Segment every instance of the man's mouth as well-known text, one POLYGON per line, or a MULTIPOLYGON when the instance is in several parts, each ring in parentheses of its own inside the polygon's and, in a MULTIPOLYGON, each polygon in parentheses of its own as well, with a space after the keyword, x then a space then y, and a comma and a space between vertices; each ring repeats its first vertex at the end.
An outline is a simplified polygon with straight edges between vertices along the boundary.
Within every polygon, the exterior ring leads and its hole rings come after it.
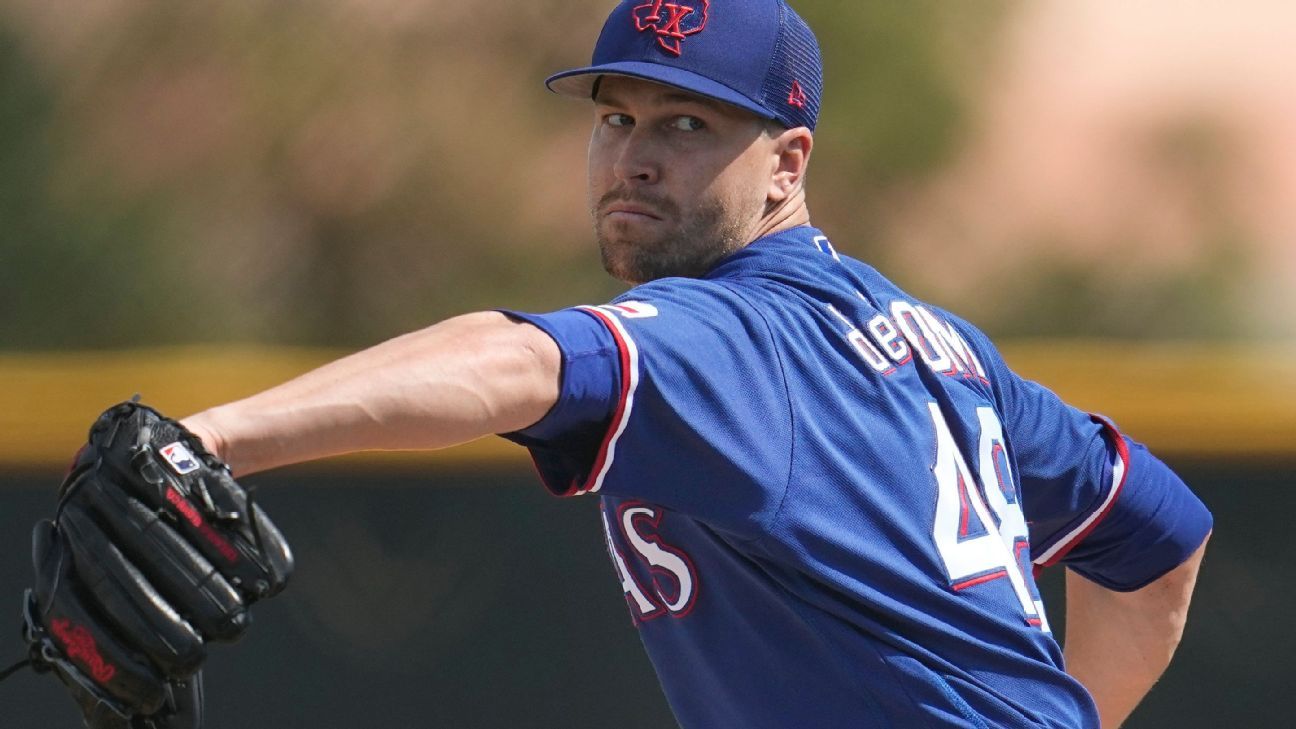
POLYGON ((604 211, 605 217, 643 218, 655 220, 661 220, 662 216, 659 212, 650 207, 633 203, 623 202, 617 202, 607 206, 604 211))

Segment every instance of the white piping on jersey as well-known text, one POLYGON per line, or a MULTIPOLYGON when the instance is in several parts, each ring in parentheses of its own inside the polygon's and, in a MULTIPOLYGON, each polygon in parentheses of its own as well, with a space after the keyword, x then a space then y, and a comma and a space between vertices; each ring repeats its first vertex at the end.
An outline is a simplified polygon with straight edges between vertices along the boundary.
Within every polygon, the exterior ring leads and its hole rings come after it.
POLYGON ((634 396, 639 380, 638 347, 621 322, 615 309, 608 306, 580 306, 592 313, 612 330, 619 347, 624 347, 629 367, 629 376, 622 397, 623 406, 619 420, 615 424, 604 449, 602 463, 598 471, 591 480, 587 482, 587 488, 576 491, 577 495, 588 493, 596 493, 600 490, 614 460, 617 442, 626 428, 634 405, 634 396))
POLYGON ((1117 496, 1123 483, 1127 464, 1118 448, 1112 463, 1112 479, 1111 487, 1103 501, 1085 520, 1045 552, 1031 561, 1036 564, 1045 566, 1054 556, 1070 548, 1072 540, 1087 530, 1089 526, 1106 513, 1111 503, 1117 496))
POLYGON ((854 324, 832 304, 828 304, 828 310, 850 329, 855 330, 856 328, 854 324))

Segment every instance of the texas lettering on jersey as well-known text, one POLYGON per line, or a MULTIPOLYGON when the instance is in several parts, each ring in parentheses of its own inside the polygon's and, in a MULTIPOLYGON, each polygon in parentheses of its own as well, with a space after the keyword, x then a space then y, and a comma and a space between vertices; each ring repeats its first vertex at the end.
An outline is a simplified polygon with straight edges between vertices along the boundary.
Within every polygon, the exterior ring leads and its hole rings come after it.
POLYGON ((678 618, 687 616, 696 603, 699 591, 698 575, 691 558, 683 551, 665 542, 660 534, 663 522, 668 516, 664 508, 637 501, 626 501, 616 505, 605 502, 602 517, 608 551, 635 622, 646 621, 668 614, 678 618))

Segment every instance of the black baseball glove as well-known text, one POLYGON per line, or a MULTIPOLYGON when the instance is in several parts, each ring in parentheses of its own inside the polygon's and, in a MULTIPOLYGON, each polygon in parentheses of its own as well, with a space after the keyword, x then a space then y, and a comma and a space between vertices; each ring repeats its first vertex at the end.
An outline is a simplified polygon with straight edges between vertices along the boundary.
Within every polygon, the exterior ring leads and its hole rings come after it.
POLYGON ((31 647, 30 663, 39 671, 53 671, 72 692, 90 729, 195 729, 203 724, 201 668, 209 641, 231 642, 240 638, 250 623, 248 605, 282 590, 293 568, 292 555, 283 537, 221 461, 206 451, 199 439, 175 421, 133 401, 114 406, 100 416, 61 487, 55 520, 38 522, 33 533, 34 585, 24 597, 24 633, 31 647))

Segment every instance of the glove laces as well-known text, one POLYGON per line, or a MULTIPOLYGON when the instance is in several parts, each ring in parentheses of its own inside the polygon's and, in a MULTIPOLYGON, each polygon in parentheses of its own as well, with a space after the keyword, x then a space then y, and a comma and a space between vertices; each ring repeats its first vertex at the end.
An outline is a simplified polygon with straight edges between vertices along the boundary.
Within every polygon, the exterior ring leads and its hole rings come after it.
POLYGON ((0 671, 0 681, 3 681, 15 673, 22 669, 32 665, 33 663, 32 659, 30 658, 25 658, 13 665, 0 671))

